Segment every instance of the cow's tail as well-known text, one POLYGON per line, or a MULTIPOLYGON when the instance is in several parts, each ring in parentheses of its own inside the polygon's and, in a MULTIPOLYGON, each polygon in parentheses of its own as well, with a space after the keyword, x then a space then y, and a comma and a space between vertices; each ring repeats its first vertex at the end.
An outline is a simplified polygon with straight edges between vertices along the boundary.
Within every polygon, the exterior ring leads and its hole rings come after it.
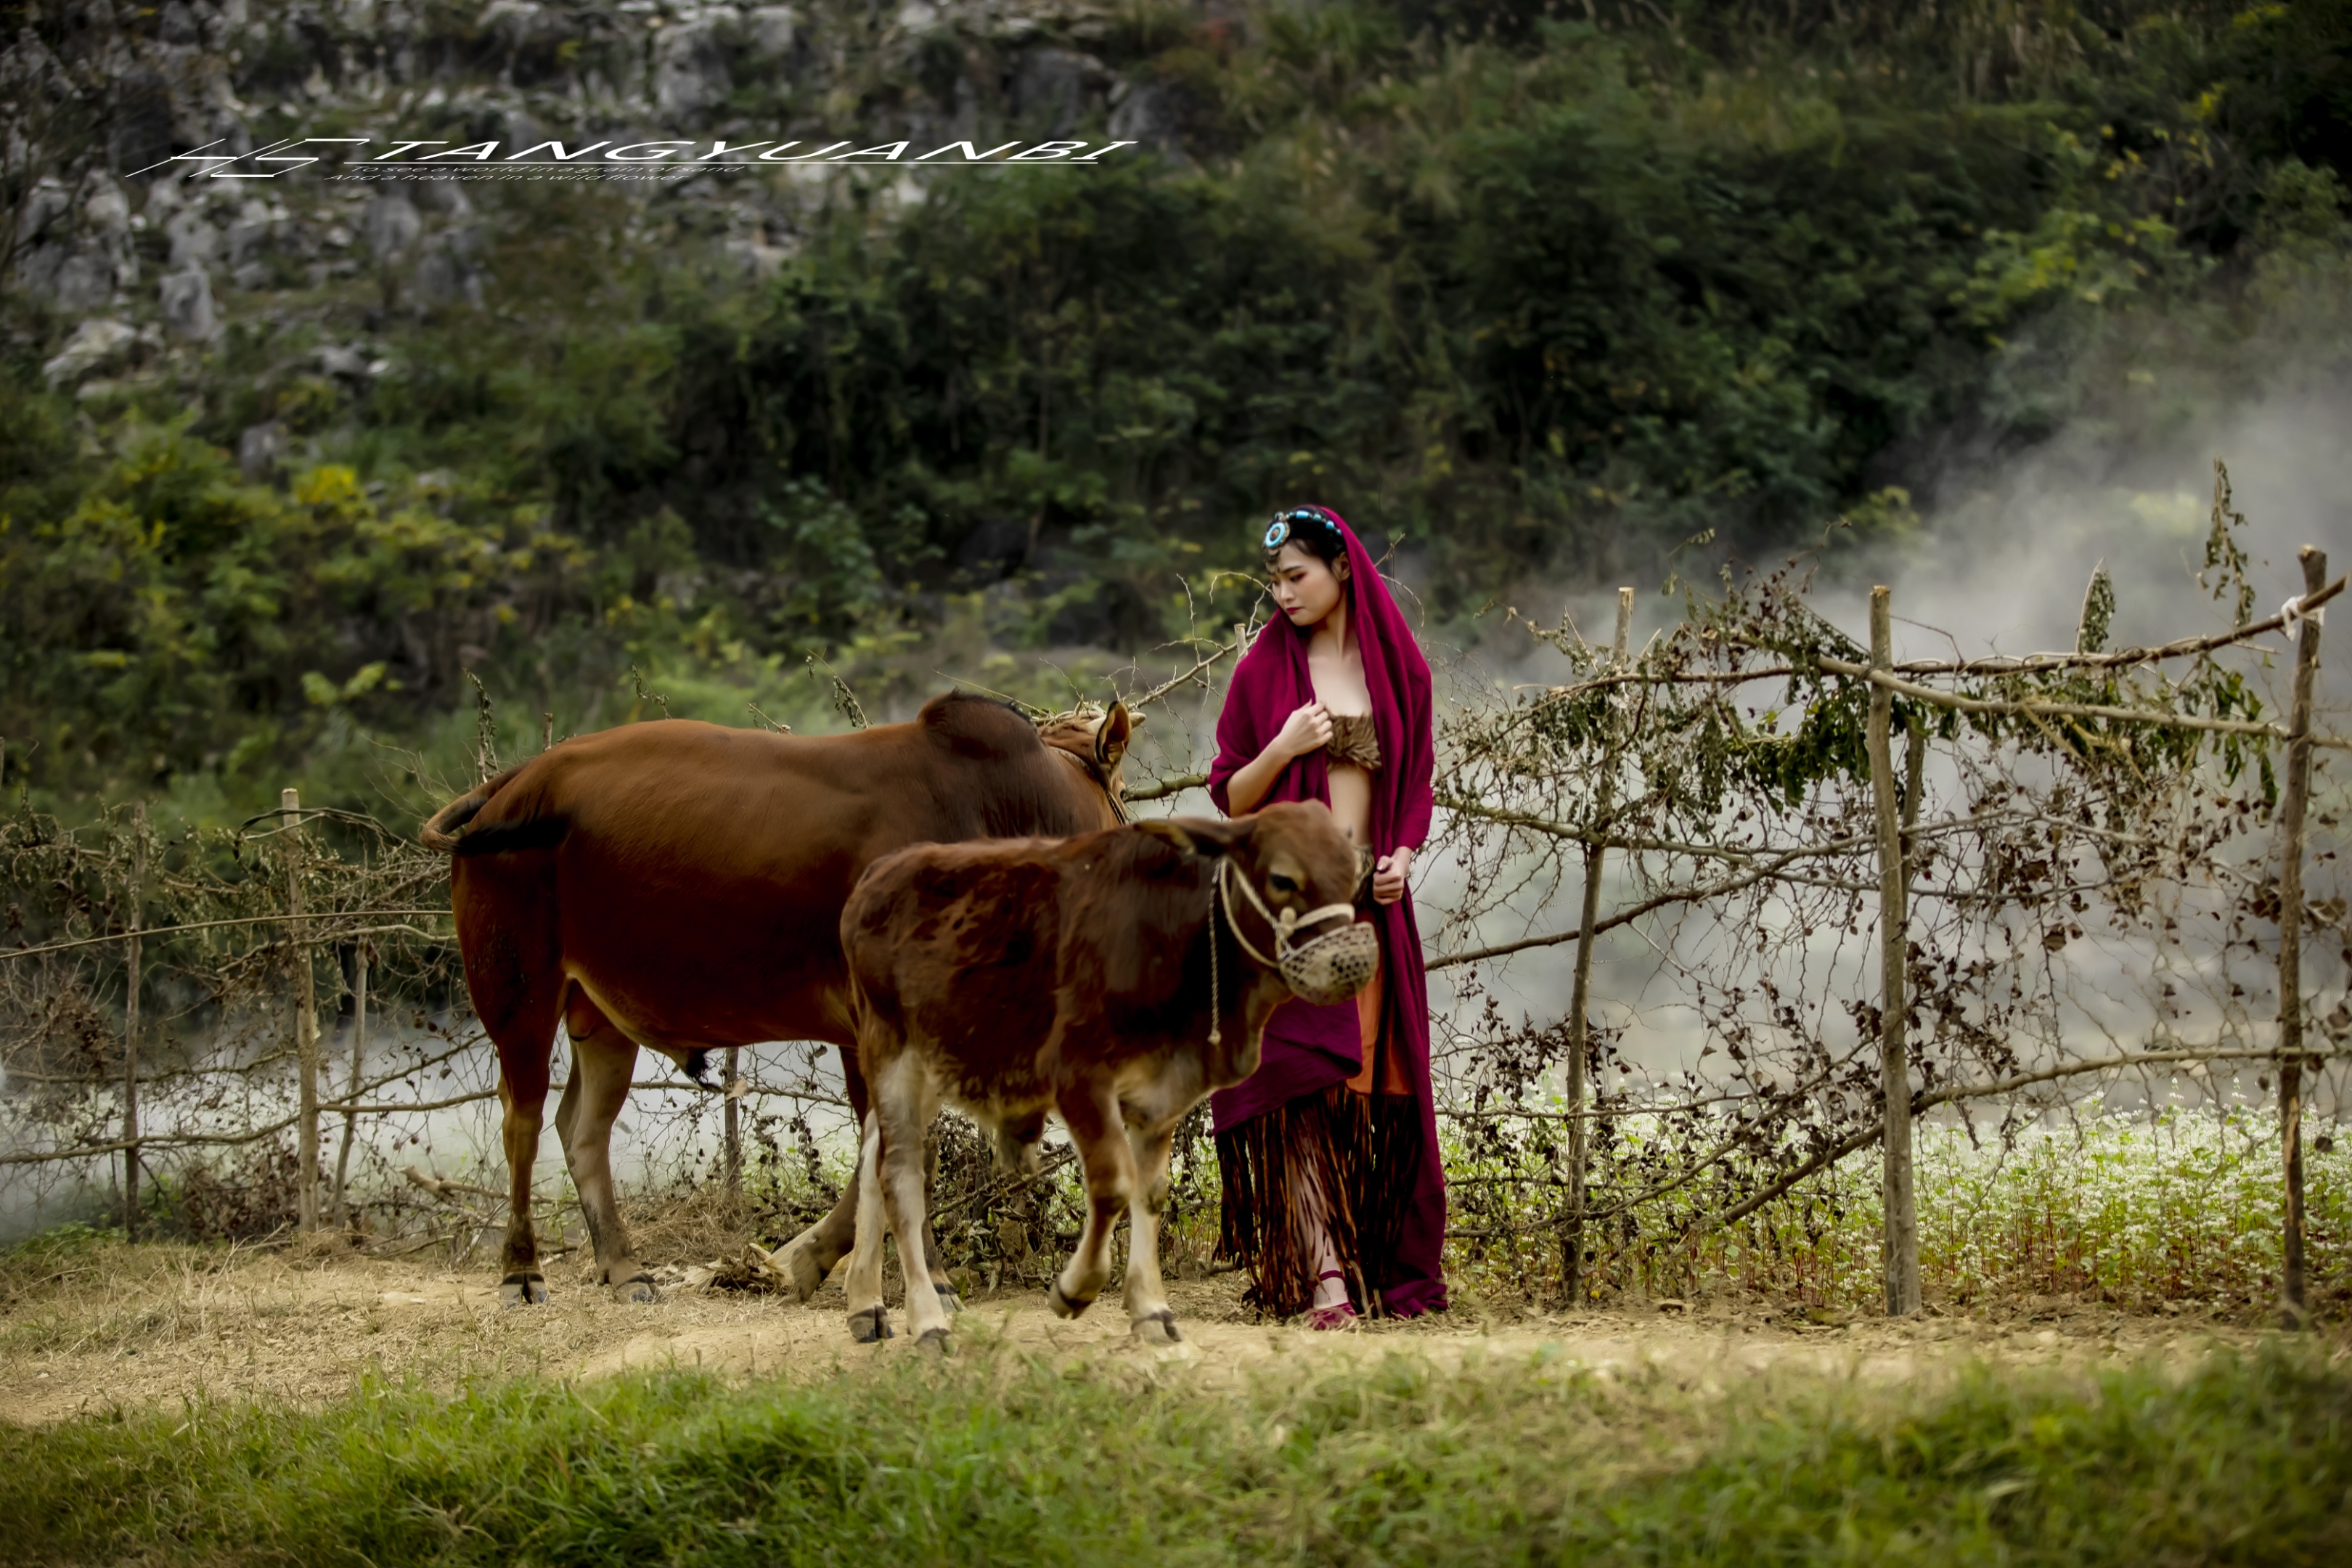
POLYGON ((420 840, 426 848, 442 853, 455 852, 460 842, 466 826, 491 799, 502 790, 520 767, 504 770, 440 809, 420 828, 420 840))

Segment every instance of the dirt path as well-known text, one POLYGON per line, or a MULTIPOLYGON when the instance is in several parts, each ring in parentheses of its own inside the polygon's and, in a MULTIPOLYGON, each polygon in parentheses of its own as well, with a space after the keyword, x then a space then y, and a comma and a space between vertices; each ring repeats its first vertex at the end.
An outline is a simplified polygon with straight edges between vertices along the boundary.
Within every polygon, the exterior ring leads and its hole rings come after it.
MULTIPOLYGON (((537 1310, 502 1310, 491 1276, 384 1260, 141 1248, 51 1280, 18 1284, 0 1319, 0 1421, 37 1425, 116 1405, 150 1406, 201 1396, 319 1402, 344 1394, 363 1373, 446 1388, 479 1375, 606 1376, 628 1367, 697 1366, 732 1376, 814 1376, 912 1351, 904 1335, 876 1348, 850 1342, 837 1283, 807 1303, 685 1286, 675 1269, 661 1303, 619 1305, 572 1268, 551 1271, 555 1300, 537 1310)), ((1150 1359, 1213 1381, 1289 1362, 1304 1370, 1339 1359, 1412 1352, 1452 1367, 1471 1357, 1537 1357, 1621 1376, 1652 1370, 1702 1389, 1780 1366, 1886 1380, 1948 1376, 1969 1360, 2086 1365, 2119 1356, 2192 1363, 2215 1345, 2251 1343, 2251 1331, 2048 1305, 2042 1318, 1997 1322, 1945 1318, 1820 1326, 1759 1311, 1693 1313, 1647 1307, 1578 1316, 1474 1308, 1413 1324, 1376 1324, 1336 1335, 1255 1324, 1239 1310, 1237 1279, 1231 1276, 1171 1285, 1187 1339, 1178 1347, 1145 1351, 1130 1342, 1115 1298, 1073 1323, 1054 1319, 1035 1289, 982 1293, 959 1322, 962 1337, 995 1336, 1046 1354, 1150 1359)))

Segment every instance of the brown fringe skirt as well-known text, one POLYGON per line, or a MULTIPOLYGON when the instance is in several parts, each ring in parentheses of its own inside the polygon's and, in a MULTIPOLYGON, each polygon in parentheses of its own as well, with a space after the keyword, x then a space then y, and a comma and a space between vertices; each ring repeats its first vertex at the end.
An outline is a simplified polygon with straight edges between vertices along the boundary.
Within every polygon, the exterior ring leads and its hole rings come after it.
POLYGON ((1307 1311, 1317 1285, 1310 1222, 1317 1209, 1349 1282, 1350 1299, 1361 1313, 1379 1315, 1379 1285, 1391 1277, 1403 1216, 1420 1169, 1422 1130, 1418 1104, 1400 1062, 1381 1047, 1381 975, 1358 999, 1364 1036, 1364 1067, 1356 1079, 1305 1094, 1215 1136, 1222 1177, 1220 1255, 1241 1261, 1250 1277, 1244 1303, 1280 1319, 1307 1311))

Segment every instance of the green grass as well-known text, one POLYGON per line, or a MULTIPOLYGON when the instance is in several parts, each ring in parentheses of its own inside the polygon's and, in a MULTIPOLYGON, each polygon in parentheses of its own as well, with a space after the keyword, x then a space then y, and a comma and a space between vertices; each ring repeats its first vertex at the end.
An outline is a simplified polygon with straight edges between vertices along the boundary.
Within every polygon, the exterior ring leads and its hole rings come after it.
POLYGON ((803 1384, 732 1386, 699 1374, 639 1375, 584 1387, 536 1380, 480 1385, 451 1399, 369 1384, 323 1411, 215 1405, 0 1433, 0 1560, 361 1563, 1066 1563, 1151 1559, 1181 1563, 2319 1563, 2352 1560, 2352 1377, 2313 1352, 2285 1348, 2207 1361, 2182 1379, 2136 1367, 2091 1377, 1982 1370, 1889 1388, 1790 1374, 1736 1379, 1728 1395, 1692 1392, 1664 1374, 1615 1383, 1567 1370, 1547 1352, 1481 1359, 1453 1373, 1405 1354, 1360 1370, 1296 1363, 1237 1384, 1129 1363, 1055 1364, 972 1339, 944 1366, 907 1359, 803 1384))

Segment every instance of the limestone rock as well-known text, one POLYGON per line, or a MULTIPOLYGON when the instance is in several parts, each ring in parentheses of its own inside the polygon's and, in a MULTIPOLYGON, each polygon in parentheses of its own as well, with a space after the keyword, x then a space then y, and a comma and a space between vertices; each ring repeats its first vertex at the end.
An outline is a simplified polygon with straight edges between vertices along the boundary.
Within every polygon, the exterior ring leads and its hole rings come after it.
POLYGON ((734 28, 730 22, 706 16, 664 27, 658 36, 654 53, 653 85, 656 102, 664 116, 688 120, 721 104, 731 89, 730 57, 734 28))
POLYGON ((43 365, 43 374, 52 387, 73 384, 97 370, 105 369, 127 355, 138 340, 137 331, 121 321, 95 317, 81 322, 58 353, 43 365))
POLYGON ((1129 141, 1173 155, 1182 155, 1181 135, 1187 106, 1180 90, 1167 83, 1148 81, 1120 83, 1111 90, 1108 134, 1112 140, 1129 141))
POLYGON ((1023 50, 1012 74, 1011 91, 1014 113, 1025 128, 1049 138, 1062 138, 1077 129, 1091 97, 1108 84, 1108 72, 1098 58, 1048 45, 1023 50))
POLYGON ((239 436, 237 453, 241 472, 248 482, 262 483, 273 477, 282 462, 288 447, 288 438, 285 427, 274 419, 247 427, 239 436))
POLYGON ((174 271, 210 265, 219 254, 220 236, 200 207, 190 205, 182 207, 164 221, 163 231, 170 244, 170 266, 174 271))
POLYGON ((345 346, 330 344, 316 350, 315 360, 321 374, 333 377, 354 380, 364 380, 368 374, 368 362, 363 355, 345 346))
POLYGON ((371 202, 362 220, 362 230, 371 252, 381 261, 394 261, 406 253, 417 241, 422 232, 422 217, 404 189, 395 188, 383 192, 371 202))
POLYGON ((761 6, 750 10, 744 16, 744 41, 752 58, 765 61, 781 59, 791 52, 796 38, 797 20, 795 13, 787 6, 761 6))
POLYGON ((165 326, 174 336, 195 341, 209 341, 217 336, 220 324, 215 311, 209 278, 200 267, 166 276, 161 285, 160 304, 165 326))
POLYGON ((51 281, 50 291, 58 308, 69 313, 106 305, 113 294, 117 272, 111 259, 91 249, 78 248, 64 256, 51 281))

